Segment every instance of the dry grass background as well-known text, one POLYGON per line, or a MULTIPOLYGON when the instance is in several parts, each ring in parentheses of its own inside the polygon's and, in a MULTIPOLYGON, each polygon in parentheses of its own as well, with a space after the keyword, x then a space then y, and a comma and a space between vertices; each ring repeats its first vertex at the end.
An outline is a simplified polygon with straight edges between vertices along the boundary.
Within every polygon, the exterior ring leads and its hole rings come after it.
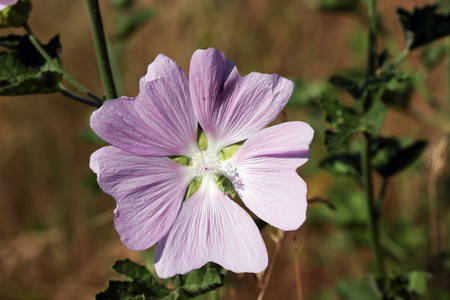
MULTIPOLYGON (((95 293, 105 288, 109 279, 115 277, 109 268, 116 259, 129 257, 140 262, 149 261, 149 257, 129 250, 122 245, 112 223, 114 200, 108 195, 95 193, 85 180, 92 175, 88 167, 89 156, 98 146, 87 144, 79 138, 87 127, 92 108, 55 94, 0 98, 0 299, 91 299, 95 293)), ((242 75, 251 72, 277 73, 290 78, 324 79, 333 72, 364 64, 365 53, 350 53, 349 48, 355 32, 364 32, 364 11, 359 18, 349 14, 331 14, 319 12, 313 0, 249 0, 245 1, 231 0, 198 1, 192 0, 139 0, 137 6, 154 8, 157 16, 133 36, 121 60, 127 96, 138 94, 138 81, 157 54, 164 53, 173 59, 187 72, 192 53, 198 48, 215 47, 223 51, 238 67, 242 75)), ((56 34, 60 34, 63 47, 62 55, 65 70, 99 95, 102 90, 84 1, 60 0, 34 0, 34 9, 29 23, 41 41, 46 42, 56 34)), ((337 280, 361 275, 371 267, 371 255, 367 247, 347 248, 343 246, 336 251, 325 251, 335 232, 331 222, 315 227, 306 222, 298 232, 301 274, 305 299, 321 290, 332 289, 337 280)), ((426 224, 422 209, 427 180, 419 175, 396 178, 388 191, 388 199, 384 209, 389 216, 404 211, 426 224)), ((266 299, 295 299, 295 280, 293 274, 292 234, 288 234, 266 295, 266 299)), ((395 136, 429 137, 432 143, 439 138, 435 132, 396 113, 389 113, 383 131, 395 136)), ((395 15, 395 8, 400 5, 408 9, 423 4, 425 0, 395 1, 379 0, 380 18, 400 50, 403 41, 402 32, 395 15)), ((225 299, 254 299, 258 288, 252 275, 229 276, 227 286, 221 293, 225 299)), ((327 196, 334 179, 319 170, 304 179, 309 183, 310 195, 327 196)), ((113 32, 116 13, 108 0, 101 2, 107 32, 113 32)), ((309 116, 301 111, 288 111, 289 119, 308 120, 309 116)), ((444 92, 444 82, 434 81, 434 91, 444 92)), ((313 155, 309 164, 317 165, 320 158, 313 155)), ((416 53, 409 61, 413 68, 417 65, 416 53)), ((440 78, 444 68, 439 68, 432 78, 440 78)), ((421 110, 420 97, 416 95, 414 104, 421 110)), ((431 154, 427 150, 424 166, 425 171, 431 154)), ((315 139, 314 147, 321 148, 321 140, 315 139)), ((267 238, 269 252, 274 247, 267 238)))

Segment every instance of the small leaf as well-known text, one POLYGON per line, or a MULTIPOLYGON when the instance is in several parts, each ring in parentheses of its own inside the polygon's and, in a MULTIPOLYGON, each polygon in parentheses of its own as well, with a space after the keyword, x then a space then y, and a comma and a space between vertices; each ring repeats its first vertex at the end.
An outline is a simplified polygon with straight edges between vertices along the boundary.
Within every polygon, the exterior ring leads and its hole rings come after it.
POLYGON ((200 187, 202 183, 202 177, 195 177, 190 183, 187 189, 185 197, 185 201, 187 199, 195 193, 200 187))
POLYGON ((214 266, 210 263, 201 268, 181 276, 181 284, 178 288, 179 294, 184 294, 191 297, 203 294, 215 289, 223 285, 226 271, 222 267, 218 266, 214 266))
POLYGON ((192 162, 190 158, 189 157, 181 156, 172 156, 168 157, 170 158, 176 162, 185 166, 189 166, 192 165, 192 162))
POLYGON ((203 131, 199 130, 197 139, 199 148, 202 152, 203 151, 207 150, 208 146, 208 141, 206 135, 203 131))
POLYGON ((357 176, 361 173, 360 156, 358 153, 340 153, 329 156, 320 163, 320 167, 325 169, 326 172, 333 175, 353 176, 357 176))
POLYGON ((399 139, 379 137, 372 140, 371 144, 372 160, 372 164, 379 174, 384 177, 388 177, 393 175, 408 167, 417 160, 425 148, 427 143, 423 140, 412 142, 406 139, 399 139))
POLYGON ((408 287, 408 291, 421 295, 425 294, 425 293, 427 289, 428 283, 432 277, 433 276, 429 273, 421 271, 413 271, 408 274, 409 282, 408 287))
POLYGON ((227 160, 233 156, 239 149, 242 145, 238 144, 233 144, 222 149, 219 153, 219 159, 223 161, 227 160))
POLYGON ((353 98, 358 99, 361 95, 362 92, 360 87, 358 83, 352 79, 339 75, 333 75, 333 76, 329 78, 329 82, 335 85, 336 86, 341 88, 348 92, 353 98))
POLYGON ((428 5, 421 8, 414 8, 413 14, 401 8, 397 9, 397 14, 403 27, 404 31, 406 48, 413 49, 426 44, 450 34, 450 16, 438 13, 438 5, 428 5))
POLYGON ((398 75, 390 80, 387 85, 381 96, 382 102, 398 109, 408 110, 409 106, 411 97, 413 89, 413 84, 410 76, 404 73, 398 73, 398 75))
MULTIPOLYGON (((55 92, 60 90, 60 84, 62 81, 62 74, 59 69, 55 67, 49 62, 47 62, 31 43, 27 36, 23 36, 9 35, 9 36, 0 38, 0 44, 9 47, 12 51, 4 52, 0 52, 0 95, 20 95, 55 92)), ((53 60, 55 64, 60 64, 60 58, 61 46, 57 35, 48 44, 43 46, 53 60)))
POLYGON ((227 195, 232 198, 236 197, 236 192, 233 185, 229 179, 225 176, 221 174, 217 176, 215 181, 219 189, 227 195))
POLYGON ((116 261, 112 268, 117 273, 126 279, 126 281, 110 281, 106 290, 97 294, 96 297, 97 300, 122 299, 131 299, 136 300, 140 299, 145 300, 154 300, 163 298, 170 294, 170 290, 165 286, 158 282, 156 278, 150 273, 146 267, 138 264, 128 259, 116 261))

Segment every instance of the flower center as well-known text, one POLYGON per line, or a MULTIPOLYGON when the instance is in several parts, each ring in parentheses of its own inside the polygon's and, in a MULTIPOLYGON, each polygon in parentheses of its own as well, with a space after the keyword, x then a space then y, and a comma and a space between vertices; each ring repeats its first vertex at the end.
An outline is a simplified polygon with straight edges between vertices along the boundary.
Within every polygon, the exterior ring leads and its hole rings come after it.
POLYGON ((219 168, 221 167, 221 163, 218 156, 212 153, 202 151, 195 154, 192 158, 192 168, 193 166, 195 176, 198 177, 211 176, 219 174, 219 168))

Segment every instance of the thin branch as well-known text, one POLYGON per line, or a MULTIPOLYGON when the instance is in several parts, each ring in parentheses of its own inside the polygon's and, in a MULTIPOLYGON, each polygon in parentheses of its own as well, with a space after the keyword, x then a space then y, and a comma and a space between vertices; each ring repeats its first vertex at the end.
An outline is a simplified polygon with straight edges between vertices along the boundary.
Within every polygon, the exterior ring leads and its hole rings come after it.
POLYGON ((102 105, 100 103, 92 101, 81 96, 72 92, 65 87, 66 86, 61 85, 60 88, 60 93, 67 97, 75 100, 79 102, 93 106, 98 108, 102 105))
POLYGON ((296 281, 297 299, 299 300, 303 300, 302 291, 301 277, 299 259, 299 254, 297 242, 297 232, 293 230, 293 244, 294 256, 295 276, 296 281))
POLYGON ((281 248, 281 245, 285 237, 286 233, 286 232, 280 229, 279 228, 278 235, 278 240, 275 246, 275 249, 273 254, 272 259, 267 269, 264 273, 262 277, 262 282, 260 282, 260 287, 261 289, 259 294, 257 300, 263 300, 267 287, 268 287, 272 272, 281 248))

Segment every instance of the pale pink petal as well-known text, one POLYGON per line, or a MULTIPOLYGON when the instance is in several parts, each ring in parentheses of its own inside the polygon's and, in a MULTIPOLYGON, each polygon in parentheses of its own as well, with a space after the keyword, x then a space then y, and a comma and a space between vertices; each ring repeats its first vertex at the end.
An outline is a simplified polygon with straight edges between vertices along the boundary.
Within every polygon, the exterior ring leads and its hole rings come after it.
POLYGON ((139 95, 135 98, 123 97, 105 102, 102 107, 93 113, 91 119, 91 127, 101 138, 115 146, 129 152, 142 155, 166 156, 175 155, 191 156, 199 150, 196 145, 197 131, 197 124, 189 94, 189 85, 185 73, 178 67, 176 63, 161 53, 148 68, 148 73, 141 79, 139 95))
POLYGON ((155 266, 158 276, 162 278, 168 278, 178 274, 185 274, 204 265, 210 261, 217 263, 226 269, 235 272, 247 272, 258 273, 266 268, 268 260, 267 253, 264 242, 258 229, 251 217, 238 205, 220 191, 214 181, 205 177, 200 189, 184 202, 180 213, 175 223, 167 236, 158 243, 155 256, 155 266))
POLYGON ((234 170, 234 174, 227 175, 232 182, 237 192, 246 206, 260 218, 275 227, 285 230, 295 230, 303 223, 306 217, 307 202, 306 197, 307 190, 305 182, 298 176, 296 169, 309 159, 309 146, 313 137, 313 130, 308 124, 301 122, 289 122, 270 127, 262 130, 248 139, 238 151, 228 161, 231 165, 229 170, 234 170))
POLYGON ((9 6, 10 6, 16 3, 19 0, 0 0, 0 10, 2 10, 9 6))
POLYGON ((143 250, 152 246, 165 236, 177 217, 188 185, 191 179, 187 172, 188 168, 166 157, 139 156, 129 153, 109 145, 100 149, 92 154, 90 164, 91 169, 98 175, 98 182, 103 191, 111 195, 116 199, 117 207, 114 212, 115 216, 114 220, 116 229, 120 235, 124 245, 133 250, 143 250))
POLYGON ((218 151, 226 146, 246 139, 266 126, 274 120, 287 103, 292 93, 294 86, 292 82, 276 74, 271 75, 253 72, 246 76, 242 77, 233 63, 225 57, 223 53, 215 49, 211 48, 206 50, 197 50, 193 55, 190 66, 190 91, 195 113, 202 128, 206 133, 212 151, 218 151))

